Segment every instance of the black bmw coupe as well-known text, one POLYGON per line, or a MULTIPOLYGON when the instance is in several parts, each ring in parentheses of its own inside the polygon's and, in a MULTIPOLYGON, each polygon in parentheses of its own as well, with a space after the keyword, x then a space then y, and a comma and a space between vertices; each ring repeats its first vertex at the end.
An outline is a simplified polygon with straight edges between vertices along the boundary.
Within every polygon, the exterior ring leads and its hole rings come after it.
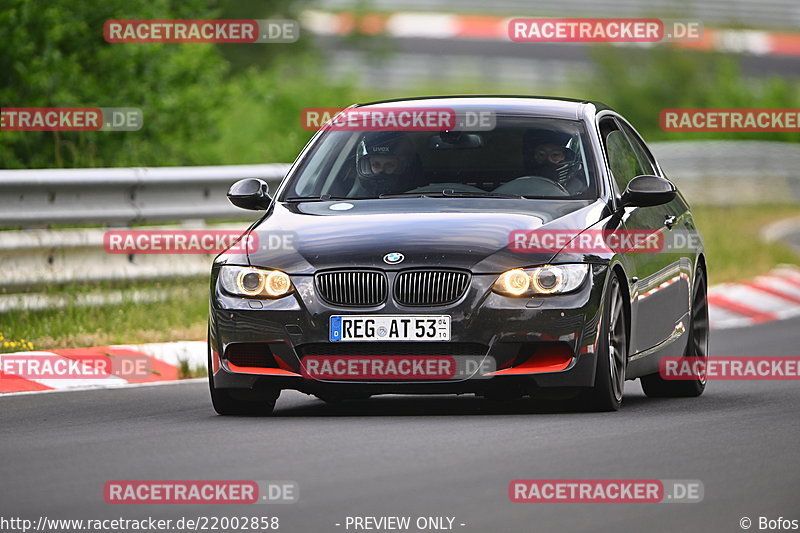
POLYGON ((247 230, 256 245, 247 252, 225 252, 214 261, 211 278, 209 334, 209 381, 214 408, 221 414, 270 414, 282 389, 298 390, 332 402, 384 394, 477 394, 491 399, 556 398, 588 410, 617 410, 621 406, 625 381, 639 378, 647 396, 699 396, 706 386, 703 375, 675 381, 659 371, 663 358, 706 358, 708 339, 705 254, 687 203, 669 180, 636 130, 615 111, 597 102, 535 97, 468 96, 393 100, 350 107, 360 117, 339 128, 329 121, 309 142, 273 195, 264 180, 246 179, 233 184, 227 197, 238 208, 264 210, 264 216, 247 230), (394 113, 402 119, 380 128, 362 118, 371 114, 383 118, 394 113), (470 116, 490 117, 476 128, 470 116), (454 120, 432 125, 431 116, 454 120))

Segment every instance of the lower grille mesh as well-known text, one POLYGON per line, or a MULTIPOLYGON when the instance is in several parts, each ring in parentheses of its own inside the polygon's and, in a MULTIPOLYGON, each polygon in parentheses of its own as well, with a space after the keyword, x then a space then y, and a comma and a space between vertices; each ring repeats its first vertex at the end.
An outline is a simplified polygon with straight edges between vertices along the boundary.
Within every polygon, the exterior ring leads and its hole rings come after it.
POLYGON ((240 367, 250 367, 277 368, 278 366, 267 343, 235 343, 227 346, 225 350, 224 357, 231 363, 240 367))
POLYGON ((487 353, 488 346, 477 343, 451 342, 358 342, 351 343, 345 342, 334 342, 332 343, 315 343, 298 346, 296 350, 300 357, 311 356, 345 356, 349 355, 362 356, 425 356, 448 355, 458 356, 471 355, 483 355, 487 353))

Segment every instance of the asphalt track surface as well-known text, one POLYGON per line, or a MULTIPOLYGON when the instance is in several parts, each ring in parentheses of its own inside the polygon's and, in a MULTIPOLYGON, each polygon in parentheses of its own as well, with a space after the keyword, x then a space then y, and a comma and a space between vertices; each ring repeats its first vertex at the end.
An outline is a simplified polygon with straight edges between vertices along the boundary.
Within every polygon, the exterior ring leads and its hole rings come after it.
MULTIPOLYGON (((699 399, 647 399, 636 382, 628 382, 623 409, 616 413, 591 414, 566 412, 550 405, 521 403, 495 404, 472 397, 381 397, 332 406, 298 393, 283 393, 273 418, 236 418, 215 416, 210 406, 206 384, 196 382, 137 388, 52 393, 0 397, 0 516, 32 518, 128 518, 198 516, 279 516, 282 531, 304 533, 344 531, 345 516, 455 516, 455 531, 471 532, 652 531, 740 531, 739 520, 747 515, 757 532, 759 517, 800 519, 800 381, 715 381, 699 399), (105 481, 131 479, 200 479, 293 480, 299 482, 299 502, 288 505, 109 505, 101 494, 105 481), (507 497, 508 482, 520 478, 701 479, 706 498, 701 503, 565 504, 511 503, 507 497)), ((742 329, 712 331, 711 355, 798 355, 800 318, 742 329)))

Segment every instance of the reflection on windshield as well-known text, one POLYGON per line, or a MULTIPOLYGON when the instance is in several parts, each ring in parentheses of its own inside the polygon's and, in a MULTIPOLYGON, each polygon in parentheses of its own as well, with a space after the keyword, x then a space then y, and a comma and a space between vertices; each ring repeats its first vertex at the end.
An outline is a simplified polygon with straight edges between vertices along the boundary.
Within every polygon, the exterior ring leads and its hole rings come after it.
POLYGON ((596 187, 585 133, 580 122, 566 120, 507 117, 498 119, 495 129, 481 132, 329 131, 322 134, 287 188, 283 199, 288 201, 366 199, 401 197, 462 197, 591 199, 596 197, 596 187))

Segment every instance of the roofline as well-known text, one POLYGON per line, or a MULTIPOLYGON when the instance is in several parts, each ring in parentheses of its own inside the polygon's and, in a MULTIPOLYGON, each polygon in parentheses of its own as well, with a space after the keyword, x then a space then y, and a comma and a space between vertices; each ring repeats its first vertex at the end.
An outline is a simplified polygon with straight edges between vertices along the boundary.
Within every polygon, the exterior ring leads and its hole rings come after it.
POLYGON ((407 97, 381 100, 363 103, 355 104, 356 107, 378 104, 419 100, 449 99, 460 98, 505 98, 534 99, 558 101, 585 104, 593 104, 598 111, 605 110, 615 111, 611 107, 601 102, 583 99, 579 99, 551 96, 521 95, 510 95, 504 94, 500 95, 494 94, 461 94, 457 95, 422 96, 418 97, 407 97))

